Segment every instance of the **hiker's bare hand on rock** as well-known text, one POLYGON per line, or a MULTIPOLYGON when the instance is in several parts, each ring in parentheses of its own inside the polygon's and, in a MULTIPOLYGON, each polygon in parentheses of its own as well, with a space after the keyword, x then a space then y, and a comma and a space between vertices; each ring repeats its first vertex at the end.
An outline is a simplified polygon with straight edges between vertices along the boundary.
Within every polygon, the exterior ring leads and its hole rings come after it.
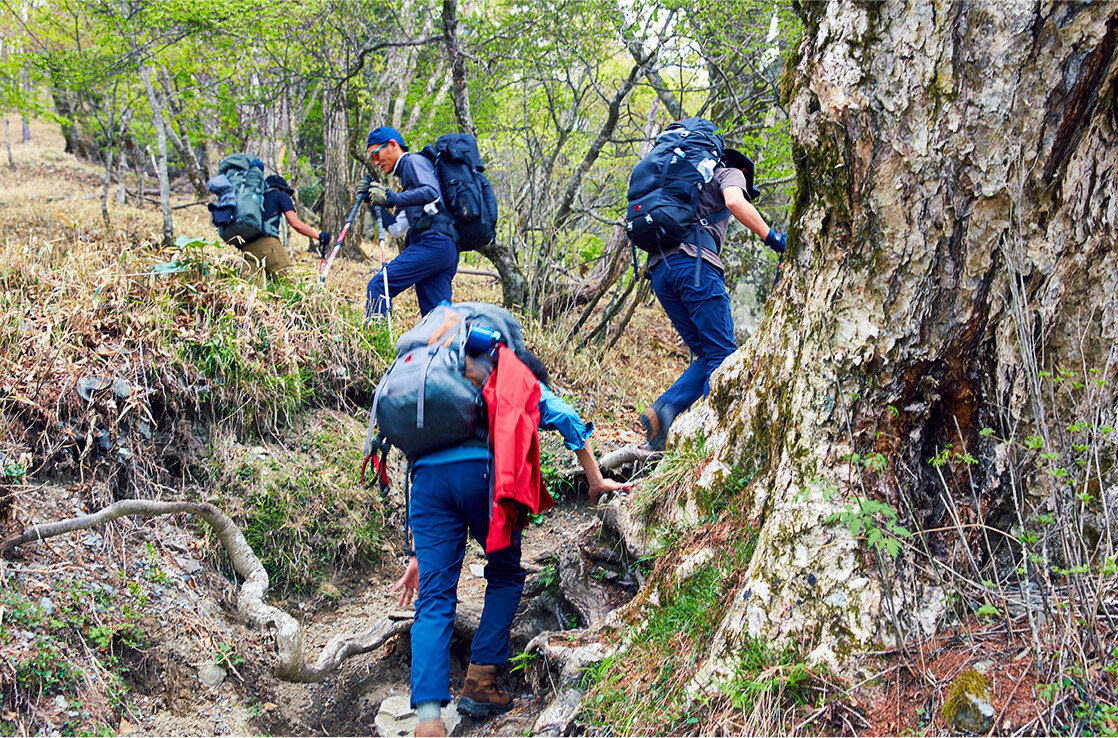
POLYGON ((389 592, 400 592, 400 596, 398 600, 398 606, 403 607, 409 606, 413 600, 416 594, 418 586, 418 565, 416 557, 412 556, 402 577, 390 588, 389 592))
POLYGON ((601 493, 608 492, 629 491, 634 487, 634 483, 630 482, 621 482, 608 478, 603 477, 598 484, 591 486, 588 491, 590 499, 592 504, 597 504, 601 493))

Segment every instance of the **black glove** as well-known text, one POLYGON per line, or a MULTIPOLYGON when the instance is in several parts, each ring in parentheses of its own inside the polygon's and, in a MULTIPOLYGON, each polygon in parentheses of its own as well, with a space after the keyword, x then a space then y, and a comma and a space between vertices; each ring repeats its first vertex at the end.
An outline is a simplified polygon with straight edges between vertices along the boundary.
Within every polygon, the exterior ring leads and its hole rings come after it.
POLYGON ((320 246, 324 250, 330 245, 331 237, 331 233, 327 230, 319 233, 318 238, 320 246))
POLYGON ((372 184, 372 176, 367 174, 357 188, 356 193, 358 196, 367 195, 372 184))
POLYGON ((765 240, 765 244, 771 248, 774 252, 783 253, 786 249, 786 233, 777 233, 771 229, 765 240))

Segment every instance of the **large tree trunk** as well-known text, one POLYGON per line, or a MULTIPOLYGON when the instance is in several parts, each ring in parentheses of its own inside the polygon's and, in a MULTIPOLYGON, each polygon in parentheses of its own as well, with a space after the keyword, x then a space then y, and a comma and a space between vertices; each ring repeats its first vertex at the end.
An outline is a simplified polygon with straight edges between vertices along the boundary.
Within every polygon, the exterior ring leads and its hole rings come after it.
POLYGON ((162 234, 162 242, 165 247, 171 247, 174 242, 172 214, 170 203, 167 149, 167 141, 163 102, 153 87, 150 67, 146 64, 141 66, 140 73, 152 111, 153 123, 156 133, 158 156, 158 162, 156 169, 159 184, 160 198, 160 203, 163 219, 162 234))
MULTIPOLYGON (((322 218, 322 229, 338 235, 348 211, 350 195, 347 186, 349 155, 348 119, 345 104, 345 90, 328 84, 323 91, 323 124, 325 157, 324 166, 324 199, 322 218)), ((364 259, 359 248, 359 233, 355 233, 344 245, 342 255, 355 259, 364 259)))
POLYGON ((443 23, 444 41, 451 67, 453 84, 453 101, 457 123, 460 132, 475 134, 476 130, 471 115, 465 56, 461 48, 458 34, 459 26, 458 21, 457 0, 444 0, 442 17, 443 23))
MULTIPOLYGON (((1118 339, 1118 198, 1117 12, 1113 4, 886 3, 802 4, 806 31, 789 91, 799 184, 785 268, 767 322, 715 375, 709 400, 676 422, 672 438, 703 436, 712 459, 701 479, 707 500, 748 471, 747 510, 761 522, 756 552, 697 682, 710 685, 731 674, 746 638, 797 639, 817 659, 837 663, 841 654, 912 633, 918 604, 931 588, 914 574, 914 557, 924 571, 954 571, 1022 587, 1015 568, 1039 550, 997 534, 1011 567, 996 567, 982 551, 983 524, 1003 531, 1072 488, 1041 472, 1027 473, 1020 439, 1066 433, 1056 399, 1039 393, 1037 371, 1069 366, 1094 394, 1093 408, 1105 419, 1114 414, 1118 339), (891 505, 906 526, 927 530, 895 559, 853 537, 846 525, 828 521, 867 496, 891 505)), ((1099 470, 1094 500, 1074 509, 1052 508, 1066 528, 1099 507, 1099 491, 1115 485, 1114 470, 1099 470)), ((1097 549, 1064 553, 1071 561, 1114 554, 1110 526, 1104 518, 1097 549)))

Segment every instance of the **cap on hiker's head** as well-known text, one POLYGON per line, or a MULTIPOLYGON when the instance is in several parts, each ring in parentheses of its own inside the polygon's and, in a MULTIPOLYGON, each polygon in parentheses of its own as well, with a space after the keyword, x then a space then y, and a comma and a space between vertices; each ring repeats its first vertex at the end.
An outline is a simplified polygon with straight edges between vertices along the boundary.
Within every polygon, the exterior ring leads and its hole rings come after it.
POLYGON ((277 174, 266 176, 265 183, 268 188, 281 190, 285 192, 289 195, 293 195, 294 191, 288 184, 284 178, 277 174))
POLYGON ((735 168, 741 170, 746 177, 747 187, 745 193, 750 201, 755 200, 761 193, 754 185, 754 163, 749 157, 734 149, 730 148, 725 148, 722 161, 725 166, 735 168))
POLYGON ((250 164, 250 168, 254 167, 260 169, 262 172, 264 169, 264 163, 258 158, 253 158, 250 164))
POLYGON ((368 135, 366 148, 372 146, 384 144, 393 140, 397 142, 404 151, 408 151, 408 147, 401 133, 392 127, 385 126, 381 126, 372 130, 368 135))

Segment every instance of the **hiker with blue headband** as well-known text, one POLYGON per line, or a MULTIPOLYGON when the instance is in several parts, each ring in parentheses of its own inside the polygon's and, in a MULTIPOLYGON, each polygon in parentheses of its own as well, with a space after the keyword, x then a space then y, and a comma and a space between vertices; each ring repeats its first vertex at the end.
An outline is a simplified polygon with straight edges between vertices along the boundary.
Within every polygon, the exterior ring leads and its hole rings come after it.
POLYGON ((384 267, 388 279, 380 272, 368 282, 366 315, 385 314, 390 303, 385 297, 386 288, 390 299, 414 284, 421 314, 425 315, 442 301, 451 301, 452 291, 451 285, 458 266, 457 232, 454 220, 442 207, 442 193, 434 165, 426 157, 409 152, 402 134, 390 127, 380 126, 368 134, 366 154, 384 173, 396 175, 401 184, 401 191, 393 191, 367 177, 359 187, 358 194, 367 196, 369 205, 381 213, 382 225, 395 235, 405 231, 404 247, 400 254, 384 267))

